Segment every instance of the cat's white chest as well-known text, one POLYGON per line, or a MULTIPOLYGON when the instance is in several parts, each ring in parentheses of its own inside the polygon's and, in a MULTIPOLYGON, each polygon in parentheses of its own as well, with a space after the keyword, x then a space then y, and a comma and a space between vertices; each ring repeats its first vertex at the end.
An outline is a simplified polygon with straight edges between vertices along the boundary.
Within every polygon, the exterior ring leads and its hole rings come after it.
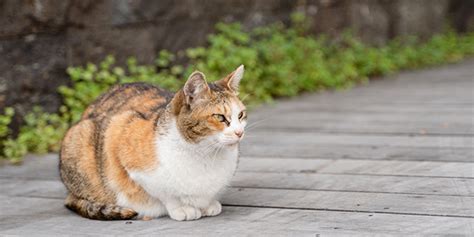
POLYGON ((150 195, 159 198, 164 198, 169 195, 179 197, 195 197, 212 199, 229 183, 236 169, 238 156, 238 146, 230 146, 220 147, 186 143, 173 123, 166 134, 156 139, 156 151, 158 162, 157 167, 151 170, 143 172, 130 172, 131 178, 138 182, 150 195))

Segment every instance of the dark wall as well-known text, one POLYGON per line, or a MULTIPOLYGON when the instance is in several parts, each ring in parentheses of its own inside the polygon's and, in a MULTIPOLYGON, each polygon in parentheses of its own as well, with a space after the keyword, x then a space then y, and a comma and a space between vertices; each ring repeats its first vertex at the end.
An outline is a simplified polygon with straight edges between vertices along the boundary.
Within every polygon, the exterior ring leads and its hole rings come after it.
POLYGON ((32 104, 41 104, 49 111, 57 110, 61 100, 56 93, 56 87, 68 81, 65 69, 68 65, 81 65, 88 61, 97 62, 108 54, 114 54, 121 61, 130 56, 136 56, 141 63, 151 62, 160 48, 175 51, 189 47, 205 44, 207 35, 213 31, 213 26, 220 21, 238 21, 248 28, 278 21, 288 23, 290 14, 295 11, 305 12, 310 18, 312 25, 311 30, 315 33, 324 32, 336 38, 345 28, 353 28, 364 41, 376 44, 383 44, 389 39, 399 35, 416 35, 427 37, 442 30, 444 24, 450 21, 461 31, 473 30, 473 1, 443 0, 263 0, 256 1, 243 0, 92 0, 0 0, 0 108, 9 105, 14 105, 21 114, 30 109, 32 104))

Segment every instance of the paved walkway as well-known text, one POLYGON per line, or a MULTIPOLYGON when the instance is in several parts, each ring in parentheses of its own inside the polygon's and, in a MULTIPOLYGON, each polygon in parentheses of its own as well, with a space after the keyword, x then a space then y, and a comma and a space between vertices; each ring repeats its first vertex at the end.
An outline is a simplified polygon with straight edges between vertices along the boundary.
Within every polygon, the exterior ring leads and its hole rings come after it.
POLYGON ((242 147, 242 157, 232 187, 223 195, 224 211, 220 216, 189 222, 178 222, 165 218, 148 221, 121 221, 107 222, 84 219, 63 208, 64 189, 57 175, 57 155, 28 158, 22 167, 0 167, 0 234, 76 234, 209 235, 293 235, 320 236, 337 234, 352 235, 384 234, 389 235, 474 235, 474 59, 459 64, 421 71, 407 72, 346 91, 307 95, 261 108, 250 115, 254 122, 242 147))

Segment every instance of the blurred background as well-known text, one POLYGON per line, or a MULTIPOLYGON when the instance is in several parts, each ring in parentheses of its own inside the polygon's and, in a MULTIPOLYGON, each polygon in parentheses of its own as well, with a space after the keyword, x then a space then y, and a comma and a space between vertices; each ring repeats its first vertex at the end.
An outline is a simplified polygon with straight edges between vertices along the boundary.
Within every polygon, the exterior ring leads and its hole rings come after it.
MULTIPOLYGON (((276 55, 265 56, 272 43, 286 50, 291 55, 302 58, 306 57, 293 52, 322 50, 322 62, 329 61, 327 55, 339 55, 339 50, 325 51, 329 42, 342 42, 349 28, 357 42, 349 41, 334 48, 338 49, 348 44, 355 49, 345 56, 333 60, 334 64, 340 63, 341 59, 352 60, 344 75, 339 78, 334 73, 342 70, 328 64, 326 76, 321 74, 321 69, 295 81, 308 81, 291 91, 283 91, 290 86, 280 82, 269 86, 262 92, 251 91, 251 83, 246 87, 259 101, 267 101, 273 97, 294 95, 302 91, 338 87, 353 81, 383 74, 415 65, 415 56, 399 57, 384 61, 391 53, 400 51, 398 46, 388 46, 393 40, 415 35, 422 43, 435 35, 449 31, 451 36, 438 40, 425 50, 431 55, 439 55, 432 50, 448 45, 442 56, 436 63, 458 60, 464 56, 464 51, 453 54, 452 50, 457 47, 457 36, 474 30, 474 1, 468 0, 266 0, 259 1, 243 0, 183 0, 177 1, 167 0, 0 0, 0 108, 12 107, 15 113, 4 121, 8 126, 0 137, 15 138, 28 113, 32 111, 33 106, 40 106, 44 112, 57 113, 63 104, 68 105, 62 110, 81 110, 83 106, 107 87, 101 87, 85 99, 75 94, 78 90, 74 81, 102 80, 100 75, 111 73, 114 77, 106 77, 110 84, 128 81, 123 73, 138 71, 133 80, 146 80, 164 69, 168 69, 155 80, 166 82, 167 78, 183 77, 189 64, 202 65, 200 69, 220 73, 236 67, 239 63, 249 64, 250 75, 263 81, 269 78, 291 78, 291 71, 302 76, 305 69, 288 67, 286 74, 277 74, 271 65, 281 61, 276 55), (66 71, 69 66, 83 66, 89 62, 97 66, 108 55, 114 55, 106 64, 123 66, 131 56, 137 60, 129 61, 128 70, 116 69, 98 74, 95 67, 66 71), (292 21, 296 21, 304 31, 304 35, 325 36, 324 43, 314 46, 318 41, 302 43, 281 27, 291 28, 292 21), (249 49, 247 54, 226 61, 230 53, 225 48, 228 43, 249 49), (280 35, 288 41, 284 44, 277 44, 278 38, 271 36, 254 53, 253 41, 266 34, 280 35), (248 36, 246 32, 258 27, 276 24, 280 27, 272 33, 258 33, 248 36), (218 31, 215 26, 219 22, 229 23, 238 22, 238 26, 221 26, 219 34, 227 37, 219 41, 208 36, 218 31), (357 61, 358 52, 373 52, 374 57, 357 61), (130 71, 130 65, 154 65, 153 69, 133 67, 130 71), (268 70, 257 71, 259 63, 269 65, 268 70), (317 84, 306 78, 323 77, 317 84), (374 62, 383 62, 367 69, 366 65, 374 62), (194 59, 204 56, 209 58, 199 61, 194 59), (58 91, 61 85, 71 87, 58 91), (372 49, 386 47, 381 52, 372 49), (174 64, 181 67, 170 67, 170 61, 174 64), (299 47, 300 42, 307 49, 299 47)), ((59 138, 53 138, 42 151, 53 150, 59 138)), ((31 117, 31 126, 35 127, 42 119, 31 117)), ((406 52, 415 55, 417 46, 413 45, 406 52)), ((45 124, 54 123, 55 119, 44 117, 45 124)), ((420 54, 419 58, 427 58, 426 54, 420 54)), ((296 59, 292 59, 295 64, 302 65, 296 59)), ((164 86, 174 90, 178 86, 164 86)), ((420 65, 431 64, 423 61, 420 65)), ((462 41, 467 45, 472 41, 462 41)), ((70 123, 75 119, 67 118, 70 123)))
POLYGON ((358 0, 354 1, 334 0, 266 0, 262 1, 242 0, 221 1, 217 0, 183 0, 179 1, 167 0, 138 0, 134 1, 124 0, 1 0, 0 5, 0 88, 1 92, 0 107, 13 105, 23 112, 29 110, 28 106, 35 104, 42 105, 48 111, 56 111, 59 107, 61 98, 56 92, 56 87, 69 81, 65 68, 70 65, 82 65, 88 62, 98 62, 111 53, 121 62, 133 55, 142 63, 152 63, 160 49, 166 49, 175 52, 191 47, 205 45, 208 34, 214 32, 214 25, 218 22, 241 22, 246 29, 279 21, 289 25, 291 12, 299 11, 305 13, 312 24, 310 31, 317 34, 324 33, 337 37, 347 28, 352 28, 363 41, 375 44, 382 44, 399 35, 416 35, 426 38, 443 30, 448 23, 457 31, 464 32, 474 29, 474 1, 466 0, 358 0))
MULTIPOLYGON (((213 235, 313 236, 340 235, 371 236, 375 235, 416 236, 473 236, 474 194, 474 0, 0 0, 0 235, 68 235, 75 233, 95 235, 156 234, 188 235, 194 233, 213 235), (239 96, 250 112, 245 138, 241 143, 239 163, 231 184, 220 200, 225 208, 222 216, 183 224, 163 217, 150 221, 89 221, 71 213, 62 205, 67 192, 58 175, 58 153, 61 141, 68 128, 79 120, 84 108, 115 84, 140 81, 150 83, 171 91, 179 90, 192 70, 204 71, 208 81, 218 80, 241 65, 245 64, 245 75, 239 87, 239 96)), ((101 142, 94 151, 101 152, 101 142)), ((98 166, 110 164, 98 161, 98 166)))

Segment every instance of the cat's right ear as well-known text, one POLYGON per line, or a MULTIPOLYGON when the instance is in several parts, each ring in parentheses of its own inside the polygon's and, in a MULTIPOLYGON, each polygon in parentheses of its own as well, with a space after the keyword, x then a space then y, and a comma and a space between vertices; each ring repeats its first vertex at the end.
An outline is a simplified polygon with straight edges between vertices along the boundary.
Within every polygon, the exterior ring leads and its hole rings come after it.
POLYGON ((207 99, 210 93, 210 89, 206 81, 205 76, 202 72, 196 71, 195 70, 189 77, 187 81, 184 86, 183 91, 185 95, 186 99, 186 103, 191 106, 196 104, 203 100, 207 99))

